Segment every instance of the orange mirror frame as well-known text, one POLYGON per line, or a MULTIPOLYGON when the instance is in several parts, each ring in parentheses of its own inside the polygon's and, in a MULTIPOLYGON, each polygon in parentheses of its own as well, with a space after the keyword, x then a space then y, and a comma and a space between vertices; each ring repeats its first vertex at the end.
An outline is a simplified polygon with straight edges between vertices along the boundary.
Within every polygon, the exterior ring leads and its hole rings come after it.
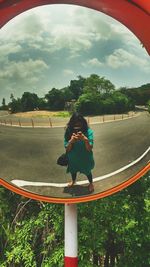
MULTIPOLYGON (((100 11, 112 17, 120 22, 126 26, 130 30, 134 33, 141 42, 150 55, 150 33, 149 29, 150 19, 150 1, 144 0, 92 0, 94 1, 89 0, 83 1, 85 0, 34 0, 30 1, 24 0, 0 0, 0 27, 4 26, 7 22, 13 18, 21 13, 34 7, 50 4, 69 4, 78 5, 86 7, 100 11)), ((0 179, 0 184, 10 190, 16 193, 32 199, 48 202, 59 203, 74 203, 85 202, 94 200, 108 196, 122 190, 136 181, 147 172, 150 170, 150 161, 146 166, 133 177, 132 177, 123 183, 104 192, 78 198, 60 198, 48 197, 28 192, 20 188, 6 182, 2 179, 0 179)))

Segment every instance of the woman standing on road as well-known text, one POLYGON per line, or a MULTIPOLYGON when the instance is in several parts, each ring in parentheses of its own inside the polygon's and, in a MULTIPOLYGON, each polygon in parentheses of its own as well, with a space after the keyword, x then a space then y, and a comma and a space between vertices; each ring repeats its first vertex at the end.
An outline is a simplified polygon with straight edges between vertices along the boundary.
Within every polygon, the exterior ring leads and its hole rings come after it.
POLYGON ((92 149, 93 147, 93 132, 88 126, 86 119, 81 115, 77 113, 74 113, 68 122, 64 138, 64 146, 65 146, 68 157, 68 162, 67 173, 70 172, 72 177, 72 181, 67 185, 70 187, 74 185, 77 177, 77 171, 86 175, 89 181, 89 192, 93 192, 94 191, 93 180, 91 171, 94 167, 95 163, 94 162, 92 149))

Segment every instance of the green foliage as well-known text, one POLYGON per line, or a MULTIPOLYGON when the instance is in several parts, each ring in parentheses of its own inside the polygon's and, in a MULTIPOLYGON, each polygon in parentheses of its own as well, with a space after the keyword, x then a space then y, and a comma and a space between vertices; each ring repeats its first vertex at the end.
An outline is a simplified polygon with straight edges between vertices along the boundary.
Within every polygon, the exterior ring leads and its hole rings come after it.
MULTIPOLYGON (((87 203, 78 204, 78 221, 79 243, 79 267, 91 267, 95 266, 108 267, 148 267, 150 264, 149 245, 150 239, 150 173, 147 174, 131 186, 118 193, 106 198, 87 203)), ((64 207, 61 205, 48 204, 31 200, 17 195, 1 187, 0 188, 0 222, 1 226, 0 231, 0 267, 28 267, 32 266, 43 267, 63 267, 64 257, 64 207)))
POLYGON ((45 98, 39 98, 38 101, 38 106, 37 106, 39 110, 46 110, 47 109, 47 105, 46 100, 45 98))
POLYGON ((96 266, 114 266, 120 267, 124 266, 128 267, 132 266, 141 267, 148 267, 150 259, 148 249, 148 243, 150 240, 150 200, 150 194, 149 185, 150 187, 149 175, 145 175, 147 176, 121 192, 107 198, 90 203, 83 204, 79 211, 79 239, 80 255, 81 267, 84 261, 84 266, 87 266, 91 260, 91 267, 94 259, 95 259, 96 266), (108 257, 109 263, 107 261, 106 255, 108 257), (101 265, 97 264, 101 260, 101 265), (104 259, 104 263, 102 264, 103 259, 104 259))
POLYGON ((20 98, 15 99, 14 97, 11 102, 10 102, 8 106, 11 111, 11 113, 21 112, 22 111, 22 107, 21 100, 20 98))
POLYGON ((67 87, 66 87, 61 90, 63 94, 63 99, 64 97, 65 102, 71 101, 74 97, 74 95, 69 86, 67 87))
POLYGON ((148 111, 150 114, 150 99, 147 103, 148 111))
POLYGON ((77 101, 75 106, 77 111, 82 113, 84 115, 91 115, 108 114, 123 113, 128 111, 132 109, 133 108, 132 101, 125 95, 117 91, 115 91, 109 95, 109 96, 105 94, 105 97, 103 96, 98 92, 92 92, 87 90, 87 93, 82 94, 77 101))
POLYGON ((1 110, 5 110, 10 109, 12 113, 21 112, 31 111, 36 109, 39 110, 48 110, 57 111, 66 109, 73 113, 77 109, 77 110, 85 115, 96 115, 118 113, 122 113, 130 111, 135 109, 135 105, 147 105, 147 101, 150 96, 150 84, 146 84, 141 86, 137 88, 128 88, 124 87, 117 90, 110 80, 107 79, 96 74, 92 74, 86 78, 79 76, 75 80, 71 80, 69 85, 61 89, 52 88, 44 97, 40 98, 34 93, 25 92, 21 98, 15 99, 12 93, 10 97, 11 101, 7 106, 4 98, 2 102, 1 110), (76 109, 74 103, 76 102, 76 109))
POLYGON ((37 94, 32 93, 28 92, 24 92, 23 96, 22 94, 21 103, 22 110, 23 112, 27 111, 31 111, 38 107, 38 98, 37 94))
POLYGON ((78 76, 78 80, 71 80, 69 88, 70 92, 71 91, 73 98, 73 99, 77 100, 80 96, 81 94, 82 96, 84 86, 86 79, 81 76, 78 76))
POLYGON ((83 89, 85 93, 88 92, 95 93, 93 92, 97 93, 98 92, 103 94, 106 93, 104 94, 109 94, 113 91, 115 90, 115 86, 108 80, 104 77, 99 77, 98 75, 94 74, 90 75, 85 81, 85 84, 84 89, 83 89))
POLYGON ((134 108, 132 101, 125 95, 117 91, 112 94, 112 98, 114 102, 116 111, 116 113, 123 113, 130 110, 134 108))
MULTIPOLYGON (((34 266, 64 266, 59 262, 63 262, 63 209, 59 206, 47 204, 30 200, 20 197, 17 202, 14 202, 13 204, 15 212, 11 214, 15 216, 13 219, 10 215, 9 224, 7 236, 4 230, 8 224, 3 218, 5 217, 4 213, 5 213, 6 204, 1 205, 1 212, 3 215, 0 221, 2 226, 1 231, 1 236, 6 237, 1 241, 3 246, 1 246, 2 249, 1 254, 4 257, 0 257, 0 266, 23 266, 27 267, 34 266), (60 249, 56 246, 60 245, 60 249)), ((6 194, 14 194, 10 192, 2 189, 1 193, 4 197, 6 194)), ((8 202, 8 208, 9 206, 9 200, 8 202)))
POLYGON ((76 110, 84 115, 93 115, 108 114, 123 113, 128 111, 134 109, 134 105, 133 101, 129 98, 128 99, 127 95, 115 90, 115 86, 108 80, 104 77, 100 77, 95 74, 93 74, 87 78, 86 79, 84 83, 83 93, 78 99, 76 103, 76 110))
POLYGON ((63 118, 71 116, 69 115, 71 114, 67 111, 61 111, 59 112, 55 115, 54 113, 54 118, 55 116, 59 117, 63 117, 63 118))
POLYGON ((1 103, 3 104, 0 106, 0 110, 4 111, 7 110, 8 110, 8 105, 6 105, 6 101, 5 98, 3 98, 1 103))
POLYGON ((124 94, 125 94, 133 100, 136 105, 146 105, 147 103, 147 101, 150 97, 150 83, 146 84, 136 88, 121 88, 120 91, 124 94))
POLYGON ((60 90, 53 88, 52 90, 48 92, 49 93, 45 95, 45 97, 47 100, 47 106, 49 110, 54 110, 54 111, 58 110, 62 110, 64 109, 65 101, 64 97, 63 96, 63 92, 60 90))
POLYGON ((7 110, 7 107, 5 98, 3 98, 2 101, 2 108, 1 106, 2 110, 7 110))
POLYGON ((94 93, 88 92, 89 93, 85 93, 81 95, 76 103, 75 108, 76 106, 76 110, 84 115, 91 115, 100 114, 102 112, 101 105, 101 98, 99 94, 98 93, 94 93))

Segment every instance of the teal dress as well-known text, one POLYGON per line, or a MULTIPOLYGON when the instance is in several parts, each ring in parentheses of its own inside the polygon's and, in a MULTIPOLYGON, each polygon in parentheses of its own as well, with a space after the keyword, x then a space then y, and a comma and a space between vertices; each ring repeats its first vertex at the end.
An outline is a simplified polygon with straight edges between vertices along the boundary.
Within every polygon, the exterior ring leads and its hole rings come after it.
MULTIPOLYGON (((68 158, 68 162, 67 173, 74 173, 78 172, 82 173, 86 175, 89 175, 95 164, 94 161, 93 155, 93 151, 88 151, 86 148, 84 141, 80 140, 74 143, 72 148, 68 153, 67 151, 68 158)), ((88 139, 90 144, 93 145, 93 130, 89 128, 88 128, 87 132, 85 135, 88 139)), ((66 147, 68 144, 68 142, 65 138, 64 140, 64 146, 66 147)))

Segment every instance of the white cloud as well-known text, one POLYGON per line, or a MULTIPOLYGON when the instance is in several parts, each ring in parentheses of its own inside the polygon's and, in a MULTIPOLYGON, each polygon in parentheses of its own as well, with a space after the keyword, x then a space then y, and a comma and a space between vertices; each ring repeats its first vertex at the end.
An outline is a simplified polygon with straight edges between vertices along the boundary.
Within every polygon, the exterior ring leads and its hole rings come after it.
POLYGON ((23 13, 12 20, 0 30, 0 57, 1 71, 0 75, 1 81, 1 90, 10 91, 11 87, 15 91, 31 89, 33 87, 42 91, 52 85, 59 82, 59 87, 63 86, 69 82, 71 75, 76 76, 83 72, 84 76, 88 75, 92 68, 99 74, 99 70, 105 74, 112 72, 112 78, 114 74, 114 68, 118 75, 121 68, 125 68, 125 70, 130 71, 132 66, 134 70, 142 71, 147 79, 150 68, 149 58, 141 46, 139 41, 125 26, 108 16, 100 12, 82 7, 70 5, 63 5, 57 4, 38 7, 23 13), (50 69, 50 64, 53 64, 53 68, 50 69), (59 79, 60 73, 62 79, 59 79))
POLYGON ((103 63, 101 62, 96 58, 91 58, 93 59, 90 59, 86 61, 81 63, 83 67, 87 67, 85 68, 90 67, 94 67, 98 68, 103 66, 103 63))
POLYGON ((18 44, 14 42, 10 42, 12 43, 1 43, 0 46, 0 60, 1 62, 3 58, 8 56, 10 54, 20 52, 22 51, 22 47, 18 44))
POLYGON ((74 75, 74 71, 73 71, 70 69, 64 69, 63 71, 63 75, 67 76, 74 75))
POLYGON ((94 59, 90 59, 87 63, 92 66, 95 67, 93 66, 97 67, 100 67, 104 64, 100 62, 97 58, 92 58, 94 59))
POLYGON ((41 60, 36 60, 34 61, 30 59, 28 61, 22 62, 23 61, 17 62, 11 62, 11 64, 8 64, 4 66, 0 73, 0 78, 2 79, 7 78, 7 79, 11 78, 24 79, 29 79, 33 78, 34 75, 38 75, 42 73, 42 71, 48 68, 48 67, 45 62, 41 60))
POLYGON ((21 96, 21 94, 25 91, 33 92, 33 90, 38 91, 42 90, 41 83, 41 81, 45 82, 45 72, 48 68, 48 67, 45 62, 41 60, 36 60, 34 61, 30 59, 28 61, 22 62, 23 61, 17 62, 14 61, 12 62, 4 65, 0 73, 0 83, 1 85, 0 96, 8 98, 6 99, 8 100, 11 93, 12 93, 16 96, 21 96))
POLYGON ((117 49, 119 50, 115 50, 113 54, 112 54, 107 57, 106 58, 106 64, 110 67, 115 69, 126 66, 130 66, 130 62, 131 63, 129 60, 127 55, 129 54, 129 53, 122 49, 117 49))
POLYGON ((77 6, 57 4, 58 5, 50 5, 34 8, 16 17, 1 29, 1 38, 11 44, 13 39, 14 44, 18 42, 24 42, 28 43, 28 46, 44 51, 50 52, 51 53, 58 50, 66 48, 70 50, 71 56, 75 55, 79 55, 79 51, 83 51, 88 50, 92 47, 95 42, 99 42, 102 40, 109 41, 116 36, 116 42, 119 37, 125 44, 131 47, 136 51, 139 46, 139 42, 137 38, 124 26, 120 23, 114 19, 98 11, 77 6))
POLYGON ((51 6, 40 7, 33 9, 22 14, 18 16, 13 20, 9 23, 2 29, 1 36, 4 40, 11 44, 13 39, 13 42, 20 43, 26 42, 30 47, 38 49, 42 51, 46 51, 52 53, 55 51, 60 50, 66 48, 70 51, 70 56, 72 57, 75 55, 79 56, 79 52, 84 51, 91 49, 94 43, 103 39, 107 40, 110 35, 111 29, 110 25, 104 22, 100 15, 103 15, 99 12, 81 7, 68 5, 49 5, 51 6))
POLYGON ((106 64, 110 67, 116 69, 120 68, 121 67, 130 67, 135 66, 139 68, 143 71, 147 72, 149 71, 150 73, 150 63, 147 58, 138 57, 138 56, 129 52, 125 50, 120 48, 120 49, 115 50, 112 54, 106 57, 106 64))
POLYGON ((54 47, 58 50, 65 48, 69 49, 71 52, 72 53, 83 50, 87 50, 91 48, 92 47, 92 43, 90 39, 91 39, 90 34, 87 34, 85 31, 83 34, 82 28, 77 26, 69 25, 56 25, 53 30, 52 28, 51 34, 53 42, 54 47))
POLYGON ((9 41, 13 39, 13 41, 21 41, 25 39, 36 38, 43 32, 44 28, 44 26, 42 20, 39 20, 39 19, 38 15, 30 10, 31 11, 24 12, 24 13, 19 15, 12 20, 4 26, 1 30, 1 36, 3 40, 9 40, 9 41))

